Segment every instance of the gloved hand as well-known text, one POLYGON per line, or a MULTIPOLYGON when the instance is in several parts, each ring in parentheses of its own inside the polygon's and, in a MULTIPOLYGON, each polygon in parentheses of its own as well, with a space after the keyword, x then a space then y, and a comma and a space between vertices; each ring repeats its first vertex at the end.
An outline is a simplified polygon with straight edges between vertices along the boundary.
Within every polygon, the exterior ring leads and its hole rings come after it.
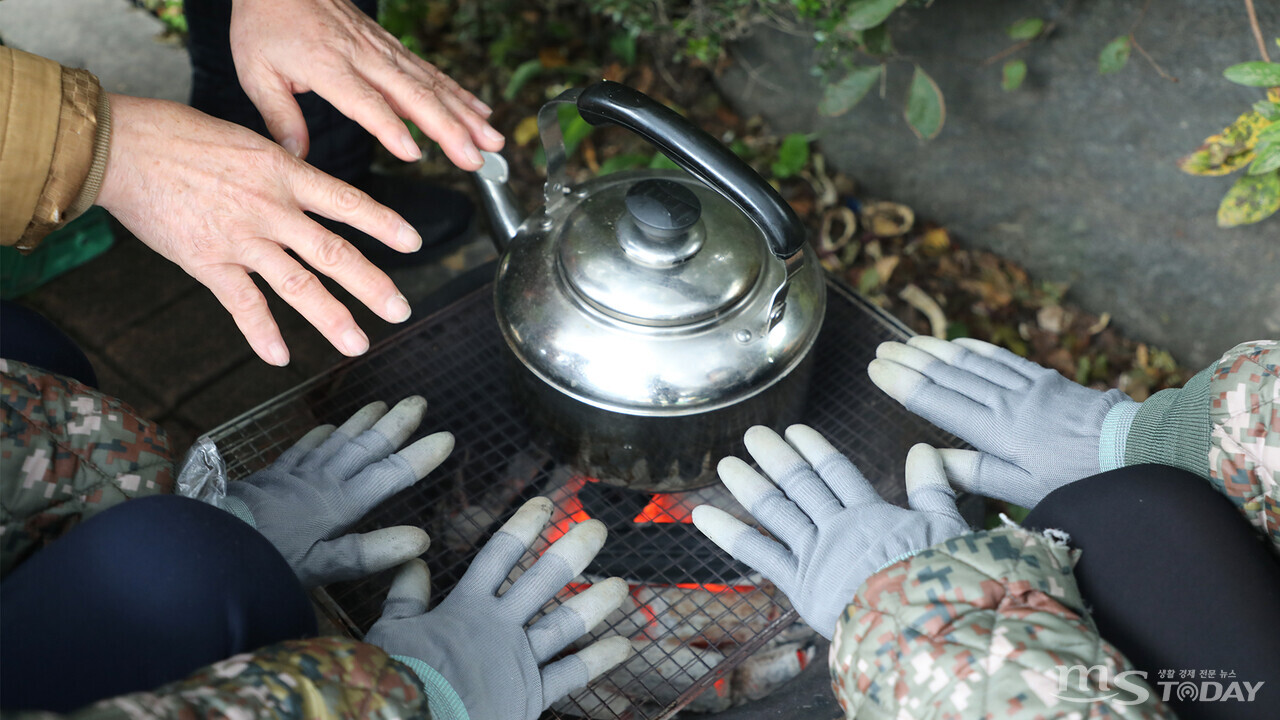
POLYGON ((775 539, 769 538, 720 509, 706 505, 693 509, 693 521, 700 531, 735 558, 757 570, 784 592, 809 626, 830 640, 840 615, 865 580, 880 569, 945 540, 970 532, 955 506, 955 495, 948 485, 938 452, 924 443, 914 446, 907 457, 906 480, 910 511, 884 501, 853 464, 810 427, 795 424, 786 430, 786 442, 769 428, 755 426, 745 434, 747 450, 776 485, 763 478, 745 462, 732 456, 721 460, 717 472, 730 491, 775 539))
POLYGON ((426 688, 433 717, 439 720, 534 720, 551 704, 629 657, 633 649, 624 637, 604 638, 556 662, 547 662, 619 607, 628 592, 627 584, 619 578, 609 578, 576 595, 526 628, 530 619, 586 567, 600 549, 607 535, 604 525, 595 519, 577 524, 545 551, 539 560, 500 596, 497 591, 550 519, 553 505, 546 497, 529 500, 484 546, 451 594, 433 610, 427 612, 430 580, 426 565, 418 559, 405 564, 397 576, 383 606, 383 614, 364 638, 416 670, 426 688))
POLYGON ((305 587, 358 578, 400 564, 425 552, 430 540, 421 528, 404 526, 380 529, 364 534, 343 534, 381 501, 423 478, 449 455, 455 442, 451 433, 435 433, 392 455, 417 428, 427 407, 425 399, 415 396, 401 401, 388 413, 386 404, 378 401, 362 408, 336 431, 331 424, 314 428, 269 466, 242 481, 230 483, 220 506, 254 526, 282 553, 305 587))
POLYGON ((949 342, 919 335, 905 344, 893 342, 881 344, 868 370, 872 382, 909 410, 972 445, 980 451, 942 450, 947 473, 954 485, 979 495, 1002 499, 1031 509, 1054 488, 1100 473, 1100 452, 1114 452, 1115 441, 1103 426, 1112 408, 1122 403, 1136 409, 1137 405, 1118 389, 1102 392, 1081 386, 1058 373, 991 344, 969 338, 949 342))

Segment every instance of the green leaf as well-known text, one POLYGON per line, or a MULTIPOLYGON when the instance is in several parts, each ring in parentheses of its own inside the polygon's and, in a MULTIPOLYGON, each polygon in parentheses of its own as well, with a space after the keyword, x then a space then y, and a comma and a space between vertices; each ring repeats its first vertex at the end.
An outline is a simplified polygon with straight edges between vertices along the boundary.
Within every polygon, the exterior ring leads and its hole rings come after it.
POLYGON ((599 176, 625 170, 644 167, 648 165, 652 159, 650 155, 641 153, 630 153, 619 155, 608 159, 601 163, 600 168, 597 174, 599 176))
POLYGON ((863 50, 869 55, 880 56, 891 54, 894 50, 887 24, 881 24, 863 32, 861 41, 863 50))
POLYGON ((1263 100, 1258 102, 1253 105, 1254 110, 1265 119, 1273 121, 1280 121, 1280 103, 1277 103, 1263 100))
POLYGON ((1002 87, 1005 91, 1010 92, 1017 90, 1022 84, 1025 79, 1027 72, 1027 67, 1025 61, 1018 59, 1006 61, 1003 67, 1003 74, 1002 87))
POLYGON ((512 101, 521 88, 530 80, 542 72, 543 66, 539 60, 535 59, 524 62, 515 69, 509 82, 503 93, 504 100, 512 101))
POLYGON ((1016 40, 1029 40, 1038 36, 1043 30, 1045 23, 1043 19, 1033 17, 1021 19, 1014 23, 1007 29, 1007 33, 1010 38, 1016 40))
POLYGON ((776 179, 785 179, 791 177, 803 170, 810 158, 809 139, 807 135, 798 133, 787 135, 779 147, 776 161, 771 164, 771 171, 776 179))
POLYGON ((1099 56, 1099 74, 1113 74, 1124 68, 1129 58, 1131 50, 1131 41, 1128 35, 1115 38, 1104 47, 1099 56))
POLYGON ((661 153, 656 153, 647 166, 651 169, 680 169, 679 165, 661 153))
POLYGON ((916 66, 909 91, 908 100, 904 114, 905 120, 920 139, 931 140, 939 134, 945 121, 945 101, 939 88, 930 76, 918 66, 916 66))
POLYGON ((1256 147, 1256 157, 1246 172, 1251 175, 1260 175, 1280 169, 1280 140, 1260 144, 1256 147))
POLYGON ((883 66, 856 68, 838 82, 826 86, 818 108, 819 114, 830 117, 838 116, 850 110, 862 100, 881 77, 883 66))
POLYGON ((840 25, 841 29, 848 31, 857 30, 866 30, 877 26, 884 22, 897 8, 904 4, 906 0, 854 0, 848 8, 840 25))
POLYGON ((593 131, 594 127, 580 116, 575 115, 564 128, 563 133, 566 156, 572 156, 582 141, 593 131))
POLYGON ((1234 83, 1252 87, 1267 87, 1280 86, 1280 63, 1255 61, 1237 64, 1226 69, 1223 74, 1225 78, 1234 83))
POLYGON ((1273 172, 1265 175, 1245 175, 1239 178, 1223 199, 1219 208, 1217 220, 1219 226, 1226 228, 1259 222, 1280 209, 1280 173, 1273 172))
POLYGON ((1075 380, 1077 384, 1084 385, 1088 385, 1090 376, 1092 369, 1092 361, 1090 357, 1086 356, 1080 356, 1077 362, 1076 376, 1075 380))
POLYGON ((609 45, 612 52, 624 65, 629 67, 635 64, 636 56, 636 36, 630 33, 624 32, 613 35, 609 42, 609 45))

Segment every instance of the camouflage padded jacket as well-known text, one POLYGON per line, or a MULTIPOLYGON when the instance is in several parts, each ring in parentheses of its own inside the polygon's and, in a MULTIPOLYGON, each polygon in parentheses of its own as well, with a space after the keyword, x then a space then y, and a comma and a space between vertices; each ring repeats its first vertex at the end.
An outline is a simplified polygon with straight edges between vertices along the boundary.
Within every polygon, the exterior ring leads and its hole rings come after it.
MULTIPOLYGON (((1174 718, 1161 700, 1165 687, 1157 691, 1139 675, 1122 675, 1133 668, 1122 654, 1097 634, 1071 571, 1078 556, 1061 537, 1006 527, 961 536, 880 570, 861 587, 839 621, 830 654, 830 667, 837 696, 848 717, 877 720, 988 718, 1174 718), (1079 671, 1069 682, 1067 698, 1060 697, 1061 669, 1074 666, 1105 668, 1081 684, 1079 671), (1098 681, 1104 677, 1109 683, 1107 691, 1098 681)), ((1147 463, 1167 464, 1196 472, 1235 503, 1246 518, 1280 549, 1280 342, 1264 340, 1240 344, 1178 389, 1160 391, 1143 403, 1118 404, 1104 422, 1102 469, 1147 463)))
MULTIPOLYGON (((173 491, 175 473, 170 444, 161 426, 139 417, 126 403, 77 382, 19 362, 0 359, 0 518, 0 578, 87 518, 131 499, 173 491)), ((414 672, 376 647, 345 638, 327 637, 286 642, 213 664, 184 679, 149 692, 110 698, 68 715, 77 720, 231 717, 246 719, 431 718, 422 684, 414 672)), ((23 713, 22 717, 53 718, 51 713, 23 713)))

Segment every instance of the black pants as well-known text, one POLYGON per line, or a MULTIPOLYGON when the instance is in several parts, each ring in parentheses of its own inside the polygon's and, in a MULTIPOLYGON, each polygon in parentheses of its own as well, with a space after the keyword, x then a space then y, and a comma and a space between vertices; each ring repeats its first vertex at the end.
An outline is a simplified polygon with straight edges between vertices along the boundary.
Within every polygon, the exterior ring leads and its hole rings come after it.
POLYGON ((204 666, 272 643, 316 634, 314 610, 288 563, 260 533, 223 510, 184 497, 158 496, 129 501, 89 519, 15 569, 0 585, 0 702, 5 710, 38 709, 65 712, 104 698, 154 688, 180 679, 204 666))
POLYGON ((1026 518, 1027 527, 1060 529, 1070 533, 1072 546, 1084 551, 1074 573, 1101 635, 1119 649, 1142 671, 1157 694, 1164 695, 1182 720, 1277 718, 1280 706, 1280 563, 1265 541, 1232 504, 1203 479, 1181 470, 1155 464, 1118 469, 1065 486, 1048 495, 1026 518), (1264 682, 1252 703, 1210 698, 1225 694, 1231 682, 1264 682), (1194 671, 1194 679, 1184 677, 1184 671, 1194 671))
POLYGON ((97 378, 91 363, 77 344, 48 320, 34 311, 10 301, 0 301, 0 357, 30 364, 73 379, 91 387, 97 388, 97 378))
MULTIPOLYGON (((188 25, 188 45, 192 66, 191 106, 210 115, 239 124, 270 138, 264 121, 243 90, 237 77, 229 41, 231 0, 185 0, 184 11, 188 25)), ((368 169, 372 158, 374 138, 355 122, 346 117, 313 92, 296 96, 308 126, 311 146, 306 161, 320 170, 350 184, 368 169)), ((353 0, 355 5, 371 16, 376 16, 378 0, 353 0)))

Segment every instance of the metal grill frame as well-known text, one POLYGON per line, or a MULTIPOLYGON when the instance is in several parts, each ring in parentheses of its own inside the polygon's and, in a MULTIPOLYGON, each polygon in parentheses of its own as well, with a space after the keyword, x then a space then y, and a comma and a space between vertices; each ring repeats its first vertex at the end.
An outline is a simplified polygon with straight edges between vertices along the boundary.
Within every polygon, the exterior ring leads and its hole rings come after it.
MULTIPOLYGON (((452 499, 472 508, 495 488, 494 478, 510 470, 508 461, 533 447, 533 438, 513 400, 501 356, 502 339, 493 319, 492 286, 487 284, 382 342, 361 357, 350 359, 209 432, 227 464, 232 481, 264 467, 317 423, 341 423, 361 406, 377 399, 392 402, 415 393, 428 398, 428 415, 414 439, 444 428, 458 436, 454 455, 426 479, 383 503, 353 530, 362 531, 395 524, 425 524, 434 541, 426 556, 431 569, 436 603, 450 591, 482 543, 527 498, 539 493, 554 466, 545 462, 531 478, 482 523, 468 514, 475 546, 450 549, 450 535, 438 526, 452 499)), ((817 353, 806 421, 849 456, 889 502, 906 505, 903 460, 910 445, 921 441, 944 447, 963 447, 963 443, 912 415, 869 383, 865 369, 880 341, 909 339, 910 329, 836 279, 828 278, 828 308, 823 330, 812 352, 817 353)), ((604 676, 617 684, 665 681, 672 688, 667 700, 637 706, 637 717, 654 720, 671 718, 778 634, 798 624, 799 616, 778 592, 773 613, 755 634, 738 643, 713 667, 696 659, 680 669, 693 680, 679 687, 660 676, 655 680, 656 666, 646 661, 639 674, 629 669, 637 658, 604 676)), ((317 604, 357 639, 379 615, 381 599, 390 583, 390 572, 314 591, 317 604)), ((711 620, 722 634, 732 632, 720 623, 734 608, 711 620)), ((543 717, 577 717, 586 715, 548 711, 543 717)), ((519 564, 526 570, 536 557, 528 552, 519 564)), ((743 577, 725 577, 724 584, 733 585, 743 577)), ((772 588, 757 575, 747 580, 772 588)), ((682 647, 705 633, 683 640, 682 647)))

